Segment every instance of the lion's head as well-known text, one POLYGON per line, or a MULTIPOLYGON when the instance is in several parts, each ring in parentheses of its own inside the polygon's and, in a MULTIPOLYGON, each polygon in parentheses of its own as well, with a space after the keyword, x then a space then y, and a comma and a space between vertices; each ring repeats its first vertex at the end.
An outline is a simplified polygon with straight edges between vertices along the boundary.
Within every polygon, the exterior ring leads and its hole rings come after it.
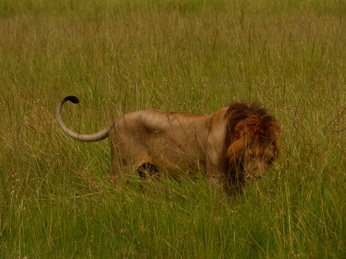
POLYGON ((272 116, 267 113, 265 109, 256 104, 249 105, 244 103, 233 103, 229 106, 225 115, 228 120, 228 124, 224 150, 225 165, 230 172, 232 178, 239 180, 260 178, 264 175, 267 168, 277 158, 279 151, 279 147, 277 138, 281 131, 281 126, 272 116))

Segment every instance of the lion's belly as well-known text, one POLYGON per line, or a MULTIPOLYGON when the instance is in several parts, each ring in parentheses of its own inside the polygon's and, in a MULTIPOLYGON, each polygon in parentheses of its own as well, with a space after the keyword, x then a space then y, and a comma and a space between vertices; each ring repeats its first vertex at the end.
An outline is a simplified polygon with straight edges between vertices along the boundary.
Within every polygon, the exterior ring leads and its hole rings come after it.
POLYGON ((183 174, 181 173, 193 174, 199 171, 205 171, 206 163, 205 153, 199 151, 200 148, 194 143, 175 143, 166 140, 164 143, 157 143, 153 142, 148 145, 148 152, 152 163, 163 170, 166 170, 173 174, 183 174))
POLYGON ((178 142, 166 136, 144 137, 139 135, 135 136, 128 136, 126 140, 117 141, 120 155, 123 161, 128 165, 132 164, 136 168, 146 163, 150 163, 156 166, 161 171, 167 171, 173 175, 184 174, 193 174, 199 171, 205 171, 206 161, 204 149, 195 141, 184 138, 178 142))

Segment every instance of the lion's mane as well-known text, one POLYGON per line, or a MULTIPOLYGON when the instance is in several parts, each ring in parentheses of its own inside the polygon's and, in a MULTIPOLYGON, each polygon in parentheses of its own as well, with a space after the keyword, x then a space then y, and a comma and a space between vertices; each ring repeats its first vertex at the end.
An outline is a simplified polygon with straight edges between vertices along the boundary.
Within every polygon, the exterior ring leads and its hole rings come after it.
POLYGON ((244 181, 242 172, 244 171, 244 161, 242 161, 246 149, 256 148, 260 150, 259 152, 263 152, 265 147, 269 143, 275 150, 276 157, 274 157, 270 163, 279 155, 279 146, 277 138, 281 131, 281 126, 275 118, 267 113, 266 109, 261 107, 256 103, 250 104, 235 102, 230 104, 225 114, 225 116, 228 120, 225 137, 223 155, 221 158, 225 171, 228 171, 231 182, 243 183, 244 181))

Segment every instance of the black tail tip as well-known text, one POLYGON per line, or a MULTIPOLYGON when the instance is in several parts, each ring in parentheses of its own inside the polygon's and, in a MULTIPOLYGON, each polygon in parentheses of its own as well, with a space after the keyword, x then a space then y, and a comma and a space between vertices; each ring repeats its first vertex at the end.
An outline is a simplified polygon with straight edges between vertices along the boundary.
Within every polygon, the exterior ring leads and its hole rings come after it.
POLYGON ((79 103, 79 99, 75 96, 68 96, 63 99, 66 101, 71 101, 71 102, 76 104, 79 103))

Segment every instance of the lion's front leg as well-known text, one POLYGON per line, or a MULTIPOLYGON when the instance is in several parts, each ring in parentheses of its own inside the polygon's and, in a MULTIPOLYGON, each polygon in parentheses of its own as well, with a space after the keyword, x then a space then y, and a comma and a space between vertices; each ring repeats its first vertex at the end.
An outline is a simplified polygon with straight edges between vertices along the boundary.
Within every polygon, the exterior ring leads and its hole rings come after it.
POLYGON ((211 187, 215 190, 219 190, 225 193, 230 196, 243 193, 244 184, 243 180, 232 181, 227 175, 221 174, 219 175, 206 175, 206 180, 211 187))
POLYGON ((220 190, 225 191, 227 192, 228 184, 228 179, 227 174, 221 170, 221 166, 215 161, 211 160, 213 159, 208 159, 207 162, 207 170, 205 173, 206 180, 210 186, 216 190, 220 190))
POLYGON ((222 175, 207 174, 205 177, 206 177, 206 180, 210 187, 214 189, 215 190, 219 190, 224 192, 226 191, 227 193, 227 178, 222 175))
POLYGON ((229 195, 232 195, 238 192, 239 188, 239 186, 242 190, 241 184, 237 182, 234 181, 230 175, 230 173, 227 167, 225 167, 223 161, 219 159, 219 157, 216 152, 212 152, 214 153, 211 153, 207 160, 207 170, 205 175, 206 179, 206 180, 212 188, 219 190, 221 190, 229 195))

